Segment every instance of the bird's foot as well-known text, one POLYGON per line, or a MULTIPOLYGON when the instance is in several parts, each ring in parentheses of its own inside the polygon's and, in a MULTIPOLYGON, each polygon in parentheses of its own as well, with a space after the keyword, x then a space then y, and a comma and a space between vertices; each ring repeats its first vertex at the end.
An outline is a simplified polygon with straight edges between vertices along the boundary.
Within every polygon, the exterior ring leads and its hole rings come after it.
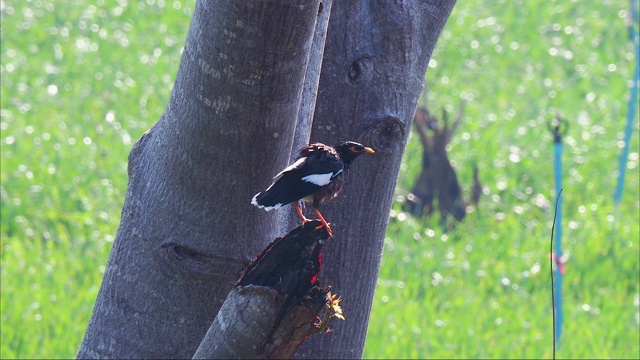
POLYGON ((329 223, 323 222, 323 224, 315 228, 314 231, 318 231, 323 229, 327 229, 326 230, 329 236, 329 238, 332 238, 333 236, 332 230, 329 223))
POLYGON ((334 237, 333 236, 332 230, 329 223, 327 222, 318 209, 314 207, 314 210, 322 224, 323 225, 317 226, 315 230, 320 230, 324 228, 325 228, 330 238, 334 237))
MULTIPOLYGON (((333 237, 332 229, 331 228, 330 224, 326 222, 322 222, 322 224, 314 228, 314 231, 320 231, 324 229, 326 229, 327 232, 330 238, 333 237)), ((316 222, 321 219, 311 219, 305 218, 302 222, 302 227, 306 227, 308 223, 316 222)))

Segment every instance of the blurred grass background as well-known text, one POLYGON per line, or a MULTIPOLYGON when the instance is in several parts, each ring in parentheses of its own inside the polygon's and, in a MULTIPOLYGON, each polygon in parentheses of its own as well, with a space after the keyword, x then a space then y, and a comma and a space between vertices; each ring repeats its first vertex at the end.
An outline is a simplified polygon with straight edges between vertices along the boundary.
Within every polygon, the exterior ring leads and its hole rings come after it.
MULTIPOLYGON (((639 147, 638 123, 635 119, 623 199, 618 209, 612 203, 635 56, 629 37, 629 1, 525 1, 483 1, 457 3, 435 50, 427 77, 428 105, 437 115, 442 107, 454 113, 462 99, 468 101, 462 123, 451 143, 449 154, 468 199, 473 165, 477 162, 485 191, 479 207, 454 229, 444 233, 437 219, 416 219, 403 212, 401 204, 420 170, 421 146, 413 133, 404 158, 391 216, 365 351, 367 358, 549 358, 553 347, 548 256, 554 199, 552 138, 545 123, 557 114, 571 122, 564 140, 564 189, 563 250, 569 256, 564 286, 565 327, 558 358, 640 358, 639 147)), ((1 0, 1 159, 1 265, 0 358, 67 358, 75 356, 89 319, 118 224, 126 187, 126 158, 133 143, 164 111, 178 66, 194 3, 181 1, 97 1, 1 0)))

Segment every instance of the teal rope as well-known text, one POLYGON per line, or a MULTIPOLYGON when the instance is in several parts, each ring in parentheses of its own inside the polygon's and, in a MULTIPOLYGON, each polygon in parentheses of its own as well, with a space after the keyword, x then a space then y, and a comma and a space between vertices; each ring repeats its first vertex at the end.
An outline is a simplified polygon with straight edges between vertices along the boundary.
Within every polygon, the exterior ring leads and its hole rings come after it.
POLYGON ((636 117, 636 113, 638 97, 638 84, 640 76, 639 63, 640 65, 640 43, 636 27, 638 24, 638 0, 632 0, 631 8, 632 14, 632 22, 630 32, 631 39, 634 43, 635 53, 635 66, 633 82, 631 93, 628 103, 627 122, 626 122, 624 138, 624 146, 621 153, 619 163, 619 170, 617 183, 614 194, 614 203, 617 208, 621 200, 624 183, 624 179, 626 174, 626 166, 628 157, 629 149, 633 127, 633 123, 636 117))

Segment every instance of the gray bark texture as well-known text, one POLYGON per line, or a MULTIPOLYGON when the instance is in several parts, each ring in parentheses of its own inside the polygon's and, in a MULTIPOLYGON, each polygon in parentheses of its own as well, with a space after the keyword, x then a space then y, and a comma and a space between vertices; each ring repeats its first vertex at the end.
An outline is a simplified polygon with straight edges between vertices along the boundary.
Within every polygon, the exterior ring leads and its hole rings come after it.
POLYGON ((335 239, 324 248, 325 267, 321 273, 323 283, 332 285, 332 291, 342 297, 342 307, 347 321, 333 322, 331 334, 313 337, 302 345, 296 356, 310 358, 358 358, 362 356, 388 219, 399 169, 431 54, 442 29, 455 3, 449 0, 433 1, 336 1, 333 5, 327 37, 311 138, 315 141, 335 143, 341 140, 355 140, 373 148, 377 154, 358 159, 348 175, 348 180, 342 195, 323 207, 323 214, 332 224, 335 239))
POLYGON ((251 196, 269 184, 270 178, 289 163, 291 155, 308 139, 311 125, 311 140, 334 144, 342 140, 356 140, 376 149, 376 155, 364 157, 355 162, 342 196, 321 208, 334 230, 334 238, 324 248, 323 283, 333 287, 332 292, 341 295, 346 321, 332 322, 333 333, 312 337, 302 345, 297 356, 312 358, 358 358, 362 354, 388 217, 400 163, 430 55, 456 0, 419 1, 335 1, 305 0, 198 0, 171 97, 163 116, 134 146, 129 156, 129 182, 120 224, 88 328, 77 356, 83 358, 192 358, 244 267, 271 241, 297 225, 290 207, 267 213, 250 205, 251 196), (327 19, 326 46, 322 47, 327 19))
POLYGON ((288 164, 320 1, 287 1, 203 0, 197 2, 172 94, 167 108, 160 121, 136 143, 129 156, 129 182, 120 225, 90 322, 77 356, 81 358, 190 358, 195 352, 225 298, 249 261, 262 250, 267 243, 289 230, 286 222, 273 220, 282 214, 274 216, 252 206, 249 201, 260 185, 257 180, 288 164))

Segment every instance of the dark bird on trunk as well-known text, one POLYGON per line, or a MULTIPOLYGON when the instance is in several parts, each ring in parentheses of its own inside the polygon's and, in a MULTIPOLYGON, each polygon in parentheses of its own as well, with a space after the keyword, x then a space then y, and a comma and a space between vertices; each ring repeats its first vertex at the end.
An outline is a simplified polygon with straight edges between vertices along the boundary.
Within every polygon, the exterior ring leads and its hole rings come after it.
POLYGON ((312 203, 313 208, 322 224, 318 229, 325 228, 331 237, 333 231, 318 209, 319 204, 335 197, 341 192, 345 182, 345 177, 350 165, 361 154, 365 153, 374 154, 374 150, 352 141, 345 141, 333 147, 320 143, 315 143, 305 147, 300 152, 300 158, 275 176, 271 185, 264 191, 257 193, 252 199, 252 204, 267 211, 292 203, 303 222, 309 221, 304 215, 298 201, 301 200, 312 203))

